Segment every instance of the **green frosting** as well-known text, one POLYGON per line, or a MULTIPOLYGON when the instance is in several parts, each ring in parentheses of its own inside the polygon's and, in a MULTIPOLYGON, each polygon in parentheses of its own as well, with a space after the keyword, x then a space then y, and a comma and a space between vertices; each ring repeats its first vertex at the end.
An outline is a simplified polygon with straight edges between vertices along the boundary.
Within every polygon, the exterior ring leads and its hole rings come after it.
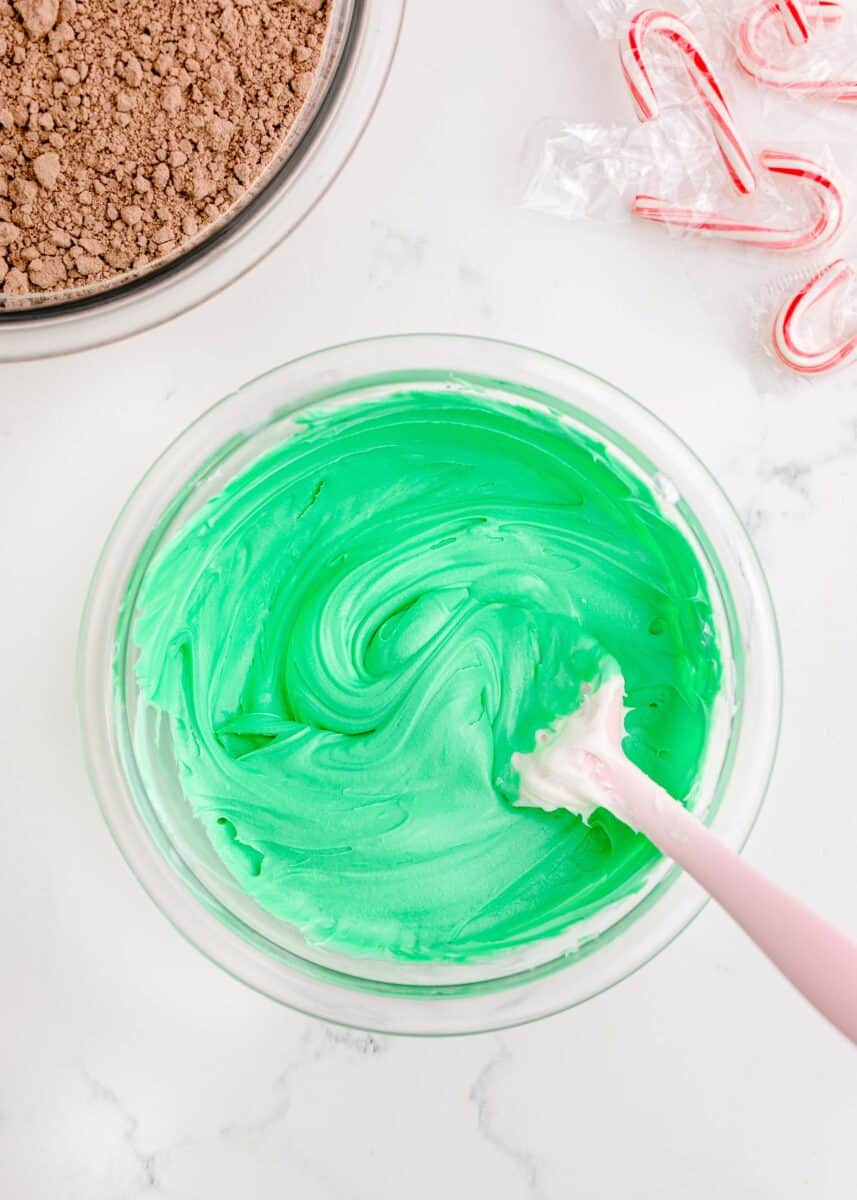
POLYGON ((186 797, 232 876, 261 906, 298 927, 307 940, 350 954, 462 962, 552 936, 640 886, 657 853, 648 842, 603 812, 587 828, 577 816, 519 808, 511 754, 533 749, 535 732, 578 706, 582 685, 597 679, 610 658, 618 662, 627 682, 627 754, 676 798, 689 796, 704 754, 722 671, 705 579, 694 550, 639 478, 599 444, 546 412, 451 393, 398 393, 381 401, 305 414, 296 434, 256 460, 189 520, 155 558, 142 580, 134 629, 142 699, 167 717, 186 797))

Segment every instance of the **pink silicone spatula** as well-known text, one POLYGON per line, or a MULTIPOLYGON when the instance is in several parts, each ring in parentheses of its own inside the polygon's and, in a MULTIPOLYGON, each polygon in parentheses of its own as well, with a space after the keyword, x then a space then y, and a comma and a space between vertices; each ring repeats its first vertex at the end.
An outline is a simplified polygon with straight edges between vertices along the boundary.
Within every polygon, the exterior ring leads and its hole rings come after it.
POLYGON ((857 944, 742 859, 696 817, 630 761, 621 747, 625 736, 624 679, 614 674, 586 697, 577 712, 541 734, 534 752, 514 755, 513 764, 520 774, 520 804, 550 809, 565 808, 588 818, 601 806, 649 839, 689 873, 734 919, 807 1000, 851 1041, 857 1045, 857 944))

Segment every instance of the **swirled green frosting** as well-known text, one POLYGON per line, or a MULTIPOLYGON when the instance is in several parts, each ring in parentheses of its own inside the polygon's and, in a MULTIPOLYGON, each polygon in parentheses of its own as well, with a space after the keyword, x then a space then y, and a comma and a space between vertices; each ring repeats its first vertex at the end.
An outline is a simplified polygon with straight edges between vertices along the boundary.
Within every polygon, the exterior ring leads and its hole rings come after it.
POLYGON ((582 685, 597 678, 608 658, 618 662, 627 682, 627 753, 674 796, 687 797, 699 773, 720 681, 720 662, 705 578, 693 549, 644 484, 604 448, 546 412, 433 391, 311 414, 291 437, 250 465, 189 520, 155 558, 142 580, 134 629, 142 700, 166 716, 187 800, 231 874, 263 908, 297 926, 309 941, 353 954, 462 962, 552 936, 637 887, 656 853, 648 842, 602 813, 588 829, 575 815, 517 808, 512 752, 532 750, 536 731, 577 708, 582 685))

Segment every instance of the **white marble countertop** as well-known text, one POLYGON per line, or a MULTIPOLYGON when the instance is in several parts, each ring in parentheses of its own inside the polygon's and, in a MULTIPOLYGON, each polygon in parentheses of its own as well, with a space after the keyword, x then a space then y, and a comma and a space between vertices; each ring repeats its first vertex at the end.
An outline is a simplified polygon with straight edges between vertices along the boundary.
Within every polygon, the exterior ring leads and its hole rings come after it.
POLYGON ((221 394, 271 365, 325 344, 384 332, 446 329, 518 340, 576 361, 628 389, 682 434, 720 478, 754 533, 782 621, 787 686, 783 742, 770 795, 746 854, 824 912, 857 934, 857 808, 852 767, 854 671, 857 660, 857 372, 814 386, 784 387, 743 338, 734 287, 710 294, 705 256, 683 254, 656 230, 575 228, 521 211, 518 154, 526 131, 546 113, 598 119, 603 51, 569 20, 561 0, 411 0, 398 58, 379 112, 345 173, 298 234, 250 276, 189 316, 130 342, 66 359, 0 369, 0 524, 4 562, 1 602, 0 916, 4 963, 0 1009, 0 1196, 13 1200, 224 1200, 239 1196, 288 1196, 308 1200, 460 1197, 710 1200, 852 1200, 857 1176, 857 1059, 712 905, 669 950, 627 982, 575 1011, 517 1031, 446 1042, 391 1039, 336 1030, 280 1008, 227 977, 182 940, 156 911, 116 853, 86 783, 74 724, 73 663, 79 614, 95 556, 123 499, 164 443, 221 394))

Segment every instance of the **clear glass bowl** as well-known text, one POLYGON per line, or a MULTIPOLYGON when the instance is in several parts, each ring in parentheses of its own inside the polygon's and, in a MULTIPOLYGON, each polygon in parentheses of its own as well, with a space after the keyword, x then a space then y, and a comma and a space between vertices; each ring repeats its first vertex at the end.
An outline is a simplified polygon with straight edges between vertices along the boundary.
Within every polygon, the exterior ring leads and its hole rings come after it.
POLYGON ((529 1021, 580 1003, 623 979, 667 945, 703 907, 704 896, 692 880, 661 859, 637 894, 586 923, 514 953, 468 965, 395 963, 353 958, 307 945, 297 930, 262 910, 236 886, 189 809, 163 738, 146 734, 145 755, 158 766, 151 792, 143 784, 132 737, 138 705, 132 637, 137 593, 153 553, 198 507, 263 450, 293 433, 295 413, 317 403, 364 403, 400 388, 475 390, 494 401, 547 405, 567 421, 599 437, 649 482, 695 546, 708 579, 725 661, 729 664, 720 714, 694 805, 710 826, 731 846, 741 848, 760 808, 774 759, 779 727, 781 683, 776 623, 763 573, 741 522, 714 480, 684 444, 649 412, 601 379, 558 359, 515 345, 464 337, 421 335, 369 340, 332 348, 278 367, 216 404, 173 443, 144 477, 119 517, 97 566, 83 618, 78 662, 80 718, 89 772, 109 827, 129 865, 158 907, 192 943, 231 974, 282 1003, 335 1022, 394 1033, 447 1034, 482 1031, 529 1021))
POLYGON ((198 237, 170 257, 136 272, 125 272, 114 284, 20 298, 5 307, 0 301, 0 362, 51 357, 100 345, 143 331, 168 320, 206 300, 242 276, 282 242, 314 208, 350 157, 376 106, 390 69, 400 30, 406 0, 331 0, 331 13, 321 61, 312 88, 279 151, 261 175, 220 220, 203 228, 198 237))

